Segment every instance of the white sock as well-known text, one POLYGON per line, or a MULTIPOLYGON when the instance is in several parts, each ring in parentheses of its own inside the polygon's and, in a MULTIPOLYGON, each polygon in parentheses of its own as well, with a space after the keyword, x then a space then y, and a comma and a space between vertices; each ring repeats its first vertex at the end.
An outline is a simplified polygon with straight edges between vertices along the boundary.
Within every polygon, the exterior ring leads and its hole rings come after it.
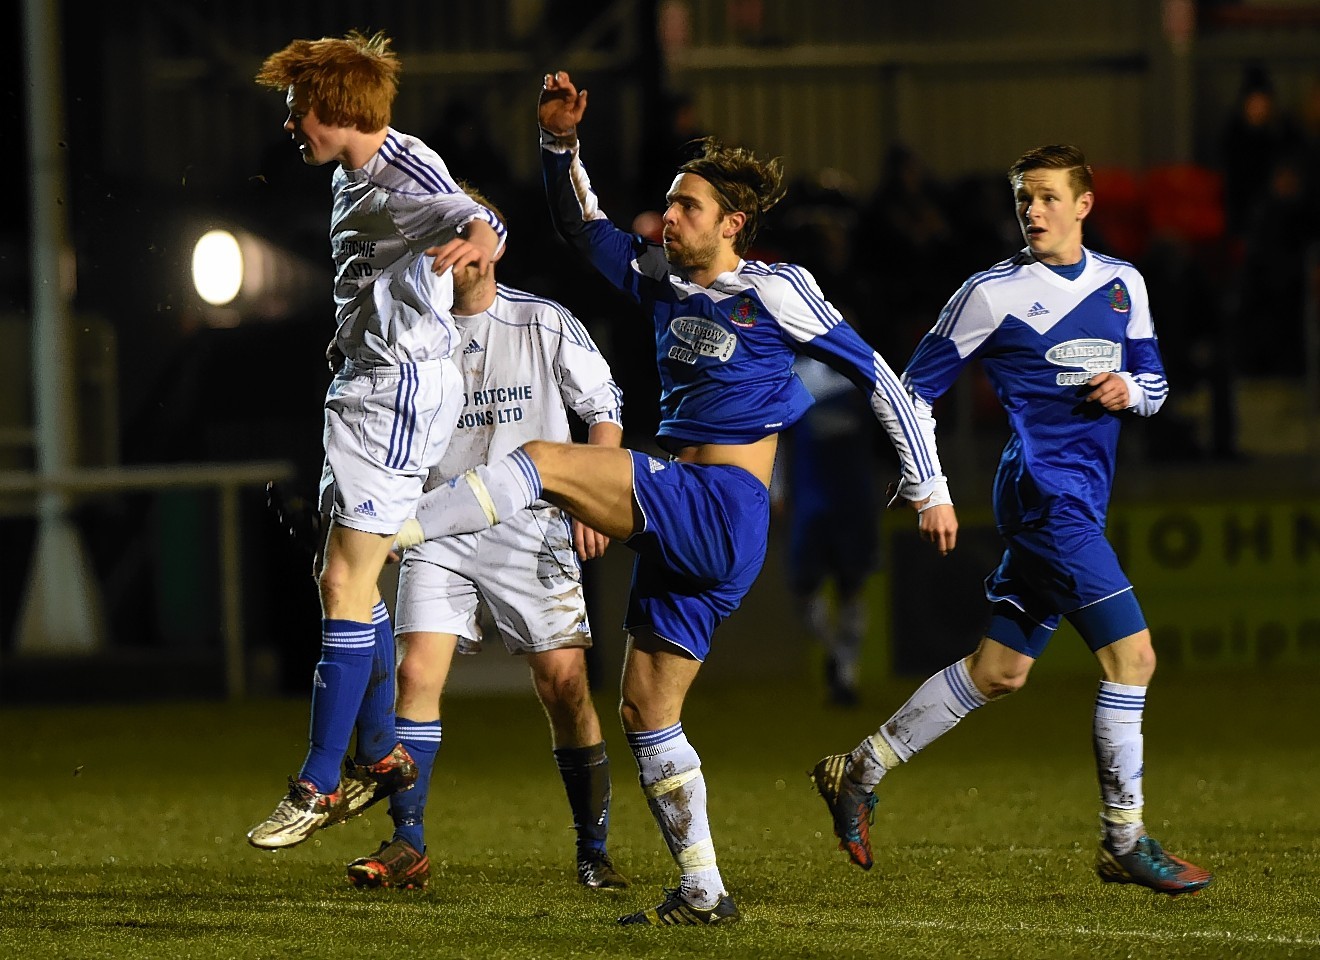
POLYGON ((829 602, 823 590, 818 590, 801 601, 801 615, 812 637, 828 652, 833 648, 833 640, 829 602))
POLYGON ((889 769, 901 762, 905 762, 940 736, 953 728, 965 715, 989 701, 975 686, 964 660, 959 660, 923 683, 902 707, 871 737, 864 741, 853 752, 849 776, 861 785, 873 788, 889 769))
MULTIPOLYGON (((541 496, 542 488, 541 479, 535 464, 521 446, 494 464, 480 466, 423 495, 418 505, 417 520, 423 539, 484 530, 506 519, 513 513, 528 506, 541 496)), ((399 544, 408 547, 402 538, 410 530, 415 536, 417 529, 409 526, 400 532, 399 544)))
POLYGON ((868 610, 865 595, 860 593, 856 596, 840 603, 838 615, 838 625, 834 651, 835 660, 841 680, 849 686, 855 686, 857 682, 861 642, 866 631, 868 610))
POLYGON ((717 865, 706 808, 706 789, 699 757, 688 741, 680 723, 662 730, 628 733, 627 738, 639 768, 639 780, 652 812, 681 873, 680 891, 685 900, 697 908, 708 909, 715 906, 726 891, 717 865))
POLYGON ((1144 772, 1142 722, 1147 687, 1101 681, 1096 701, 1093 730, 1094 747, 1103 808, 1101 818, 1106 839, 1113 852, 1120 854, 1129 852, 1144 833, 1142 780, 1144 772))

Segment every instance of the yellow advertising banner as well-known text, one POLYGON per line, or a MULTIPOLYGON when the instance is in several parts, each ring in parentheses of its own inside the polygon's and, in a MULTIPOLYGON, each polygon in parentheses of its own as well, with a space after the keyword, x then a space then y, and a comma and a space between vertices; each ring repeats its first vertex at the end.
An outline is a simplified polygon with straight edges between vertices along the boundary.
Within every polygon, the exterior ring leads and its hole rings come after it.
MULTIPOLYGON (((1320 500, 1306 499, 1249 503, 1113 504, 1107 531, 1130 578, 1150 626, 1161 669, 1320 666, 1320 500)), ((991 614, 982 582, 998 563, 1004 546, 987 511, 972 509, 961 516, 958 549, 941 559, 910 530, 889 525, 886 568, 873 589, 874 646, 886 672, 921 677, 974 649, 991 614)), ((1065 620, 1033 672, 1097 672, 1095 658, 1065 620)))
POLYGON ((1140 599, 1163 663, 1181 662, 1187 665, 1253 665, 1320 664, 1320 500, 1284 500, 1280 502, 1170 505, 1114 505, 1110 510, 1108 533, 1140 599))

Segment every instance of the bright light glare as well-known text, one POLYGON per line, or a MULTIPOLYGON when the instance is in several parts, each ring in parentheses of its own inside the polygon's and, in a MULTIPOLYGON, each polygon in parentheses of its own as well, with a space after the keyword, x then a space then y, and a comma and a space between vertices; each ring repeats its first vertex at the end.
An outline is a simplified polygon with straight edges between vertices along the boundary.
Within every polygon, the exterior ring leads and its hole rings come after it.
POLYGON ((233 301, 241 289, 244 270, 243 256, 238 241, 232 233, 219 229, 209 231, 200 238, 195 245, 192 258, 192 275, 195 288, 203 300, 212 305, 223 306, 233 301))

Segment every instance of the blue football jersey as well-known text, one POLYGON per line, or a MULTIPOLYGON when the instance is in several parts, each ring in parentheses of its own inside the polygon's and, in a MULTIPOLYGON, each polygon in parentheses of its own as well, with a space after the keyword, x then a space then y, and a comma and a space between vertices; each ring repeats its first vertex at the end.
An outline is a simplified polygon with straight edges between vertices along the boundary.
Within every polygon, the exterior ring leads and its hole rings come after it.
POLYGON ((791 427, 813 403, 811 396, 793 371, 793 359, 802 352, 835 368, 869 396, 871 408, 885 428, 902 461, 906 497, 922 500, 943 480, 933 436, 921 431, 911 399, 887 363, 850 326, 824 297, 811 274, 795 264, 741 261, 735 270, 720 275, 708 288, 692 283, 672 270, 661 245, 619 229, 601 213, 576 147, 560 144, 547 135, 543 140, 543 170, 552 212, 559 232, 611 282, 650 312, 654 325, 657 363, 661 382, 659 441, 668 449, 707 443, 739 444, 753 442, 791 427))
POLYGON ((1110 496, 1121 417, 1085 400, 1088 380, 1100 372, 1115 371, 1128 383, 1130 412, 1149 417, 1160 408, 1168 392, 1144 282, 1139 272, 1129 263, 1083 249, 1084 269, 1074 280, 1060 276, 1025 251, 969 278, 947 303, 934 327, 920 342, 902 378, 915 397, 924 422, 929 423, 929 405, 949 388, 967 362, 979 358, 1009 419, 1012 433, 1002 455, 995 481, 994 506, 999 529, 1009 531, 1047 516, 1058 507, 1077 509, 1103 525, 1110 496))

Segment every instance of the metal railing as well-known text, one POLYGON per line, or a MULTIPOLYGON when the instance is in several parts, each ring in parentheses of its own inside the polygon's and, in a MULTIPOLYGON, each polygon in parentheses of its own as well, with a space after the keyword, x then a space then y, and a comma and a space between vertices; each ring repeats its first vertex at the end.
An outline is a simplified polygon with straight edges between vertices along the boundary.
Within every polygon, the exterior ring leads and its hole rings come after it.
POLYGON ((239 488, 263 485, 269 481, 288 481, 294 474, 293 465, 286 461, 225 464, 196 464, 74 469, 44 475, 22 471, 0 471, 0 512, 36 513, 36 502, 17 510, 5 510, 2 501, 8 497, 54 492, 72 495, 117 495, 127 493, 190 489, 215 489, 219 498, 219 575, 221 598, 221 634, 228 699, 237 701, 246 697, 246 662, 242 620, 242 591, 240 569, 239 488))

